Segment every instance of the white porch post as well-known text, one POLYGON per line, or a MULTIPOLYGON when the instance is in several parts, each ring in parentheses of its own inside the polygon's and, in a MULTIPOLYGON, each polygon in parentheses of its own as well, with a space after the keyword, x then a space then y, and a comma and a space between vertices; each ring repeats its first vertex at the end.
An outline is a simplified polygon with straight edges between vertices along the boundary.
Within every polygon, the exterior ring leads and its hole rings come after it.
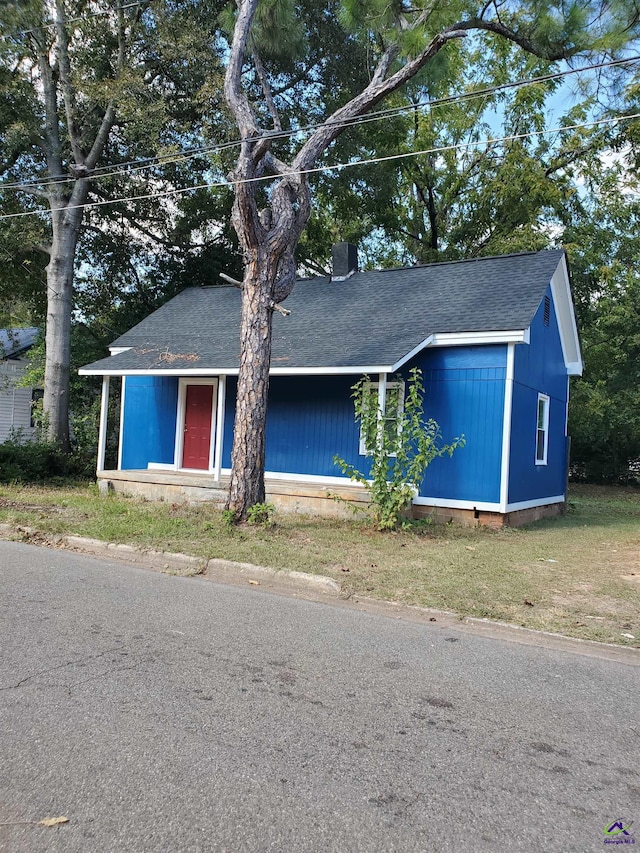
POLYGON ((218 380, 217 408, 216 415, 215 449, 214 462, 214 480, 220 481, 222 459, 224 431, 225 402, 226 396, 226 376, 221 375, 218 380))
POLYGON ((380 415, 380 423, 378 424, 378 428, 381 432, 384 428, 384 418, 386 407, 387 377, 387 373, 379 373, 378 390, 378 408, 380 415))
POLYGON ((108 409, 110 377, 107 375, 103 375, 101 402, 97 459, 97 473, 105 470, 105 458, 107 429, 108 409))

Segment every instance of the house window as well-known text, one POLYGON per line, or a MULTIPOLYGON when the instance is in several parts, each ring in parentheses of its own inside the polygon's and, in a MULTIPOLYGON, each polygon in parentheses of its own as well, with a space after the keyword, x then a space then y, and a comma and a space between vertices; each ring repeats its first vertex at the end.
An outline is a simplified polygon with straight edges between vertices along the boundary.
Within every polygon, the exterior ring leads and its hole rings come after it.
POLYGON ((537 412, 536 445, 536 465, 547 465, 548 438, 549 416, 549 397, 538 393, 537 412))
MULTIPOLYGON (((404 401, 404 382, 387 383, 385 396, 384 411, 380 413, 380 405, 379 400, 380 388, 379 383, 372 382, 365 385, 365 408, 379 412, 377 422, 379 426, 382 417, 382 426, 386 436, 392 439, 397 436, 400 426, 400 419, 403 411, 404 401)), ((361 422, 360 431, 359 454, 364 455, 371 455, 376 444, 376 432, 379 427, 373 421, 367 424, 361 422)), ((393 453, 389 455, 395 456, 397 454, 393 453)))

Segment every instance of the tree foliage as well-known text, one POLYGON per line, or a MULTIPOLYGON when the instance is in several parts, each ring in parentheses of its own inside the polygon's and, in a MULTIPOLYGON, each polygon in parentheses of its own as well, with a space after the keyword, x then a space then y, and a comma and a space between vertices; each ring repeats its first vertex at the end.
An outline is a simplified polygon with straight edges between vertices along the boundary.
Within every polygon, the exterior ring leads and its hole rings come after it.
POLYGON ((633 165, 633 148, 626 145, 624 155, 616 157, 612 152, 593 159, 590 169, 585 169, 584 205, 580 216, 576 216, 562 234, 569 253, 573 275, 573 284, 585 362, 584 376, 574 383, 569 408, 569 431, 572 437, 573 475, 597 482, 618 482, 629 478, 629 463, 640 458, 640 203, 638 199, 639 185, 633 165))
MULTIPOLYGON (((190 218, 179 214, 181 205, 159 200, 167 188, 189 189, 208 164, 206 159, 175 157, 177 151, 203 139, 205 109, 210 121, 219 120, 220 83, 218 56, 206 39, 215 32, 215 18, 221 7, 213 0, 179 6, 145 1, 116 7, 99 2, 29 0, 19 4, 3 1, 0 31, 0 175, 3 180, 1 210, 17 218, 4 220, 0 232, 0 251, 13 257, 17 274, 3 276, 0 290, 15 299, 16 292, 32 299, 40 314, 46 304, 45 406, 50 438, 66 449, 69 441, 70 343, 79 248, 84 262, 104 271, 119 266, 114 280, 122 286, 138 279, 154 246, 172 247, 176 222, 190 218), (118 238, 126 228, 128 237, 118 244, 118 238), (21 231, 22 245, 15 238, 16 228, 21 231), (143 166, 128 164, 146 157, 143 166), (111 204, 115 196, 124 198, 118 205, 111 204)), ((209 207, 194 230, 202 234, 211 211, 209 207)), ((182 250, 189 240, 183 231, 182 250)), ((195 241, 187 247, 194 254, 195 241)))

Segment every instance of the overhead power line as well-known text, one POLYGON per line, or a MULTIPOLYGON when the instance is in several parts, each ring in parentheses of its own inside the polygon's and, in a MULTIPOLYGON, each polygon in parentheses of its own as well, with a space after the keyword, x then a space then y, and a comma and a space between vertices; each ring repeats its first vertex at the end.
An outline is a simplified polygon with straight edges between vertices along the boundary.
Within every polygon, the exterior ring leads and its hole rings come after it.
POLYGON ((615 123, 640 118, 640 113, 618 116, 548 129, 509 135, 470 142, 434 147, 417 151, 405 152, 330 165, 324 165, 300 171, 293 170, 285 173, 231 181, 206 182, 186 188, 171 189, 157 193, 149 193, 131 197, 123 197, 58 208, 43 209, 2 215, 0 221, 4 220, 51 213, 80 208, 93 208, 113 205, 122 202, 132 202, 165 198, 171 196, 178 196, 201 189, 222 188, 231 189, 235 186, 252 183, 266 183, 280 180, 287 177, 324 173, 362 166, 401 160, 431 154, 440 154, 450 151, 462 150, 521 140, 546 135, 615 123))
MULTIPOLYGON (((584 72, 626 65, 640 60, 640 54, 623 59, 604 61, 577 68, 560 71, 532 78, 523 79, 437 99, 380 110, 336 123, 338 127, 345 128, 362 125, 418 109, 432 109, 459 102, 465 102, 515 88, 547 82, 584 72)), ((98 167, 91 175, 91 180, 103 179, 184 162, 199 156, 217 153, 239 146, 242 140, 234 140, 222 143, 215 143, 159 157, 125 161, 113 166, 98 167)), ((0 183, 0 189, 22 189, 26 187, 43 187, 75 182, 77 178, 65 174, 46 178, 33 178, 15 182, 0 183)), ((324 125, 324 121, 296 128, 268 133, 270 139, 275 141, 311 132, 324 125)), ((249 137, 248 142, 257 141, 260 137, 249 137)))
MULTIPOLYGON (((82 22, 89 19, 106 16, 112 13, 126 10, 130 8, 139 7, 143 5, 139 0, 100 11, 91 13, 73 18, 67 19, 63 22, 64 26, 82 22)), ((42 23, 34 27, 9 33, 0 33, 0 38, 9 39, 34 33, 40 30, 47 29, 54 29, 58 27, 58 22, 52 22, 50 23, 42 23)), ((147 4, 155 1, 153 0, 146 0, 147 4)))

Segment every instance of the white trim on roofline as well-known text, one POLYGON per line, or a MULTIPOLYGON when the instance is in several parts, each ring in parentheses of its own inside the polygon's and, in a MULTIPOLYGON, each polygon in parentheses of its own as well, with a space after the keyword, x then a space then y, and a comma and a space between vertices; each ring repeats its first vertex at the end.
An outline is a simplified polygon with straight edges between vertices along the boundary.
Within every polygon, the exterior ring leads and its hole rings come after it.
POLYGON ((110 355, 113 356, 118 355, 131 349, 133 347, 127 346, 123 347, 109 347, 110 355))
MULTIPOLYGON (((158 376, 193 376, 197 377, 236 376, 239 372, 239 368, 185 368, 113 369, 89 370, 81 368, 78 375, 158 376)), ((391 365, 364 365, 366 366, 293 368, 271 367, 270 376, 301 375, 352 375, 380 373, 388 373, 391 369, 391 365)))
MULTIPOLYGON (((394 364, 380 365, 330 366, 316 367, 271 367, 270 376, 323 375, 352 375, 380 373, 394 373, 421 351, 429 347, 481 345, 500 343, 529 343, 529 329, 494 332, 449 333, 430 335, 394 364)), ((93 369, 79 368, 78 375, 161 376, 234 376, 239 374, 239 368, 160 368, 138 369, 93 369)))
POLYGON ((475 332, 449 333, 439 333, 434 335, 431 346, 455 346, 485 344, 506 343, 525 343, 528 336, 528 330, 522 330, 491 331, 475 332))
POLYGON ((571 293, 569 276, 566 258, 563 254, 551 279, 550 284, 556 314, 565 366, 569 375, 582 375, 583 366, 574 308, 571 293))
POLYGON ((431 345, 434 339, 434 335, 430 335, 411 350, 391 367, 391 372, 395 372, 398 370, 420 352, 431 345))
POLYGON ((451 333, 438 333, 430 335, 394 364, 391 368, 391 372, 395 372, 420 352, 428 347, 462 346, 481 345, 505 343, 530 343, 530 332, 528 328, 523 330, 491 331, 451 333))

